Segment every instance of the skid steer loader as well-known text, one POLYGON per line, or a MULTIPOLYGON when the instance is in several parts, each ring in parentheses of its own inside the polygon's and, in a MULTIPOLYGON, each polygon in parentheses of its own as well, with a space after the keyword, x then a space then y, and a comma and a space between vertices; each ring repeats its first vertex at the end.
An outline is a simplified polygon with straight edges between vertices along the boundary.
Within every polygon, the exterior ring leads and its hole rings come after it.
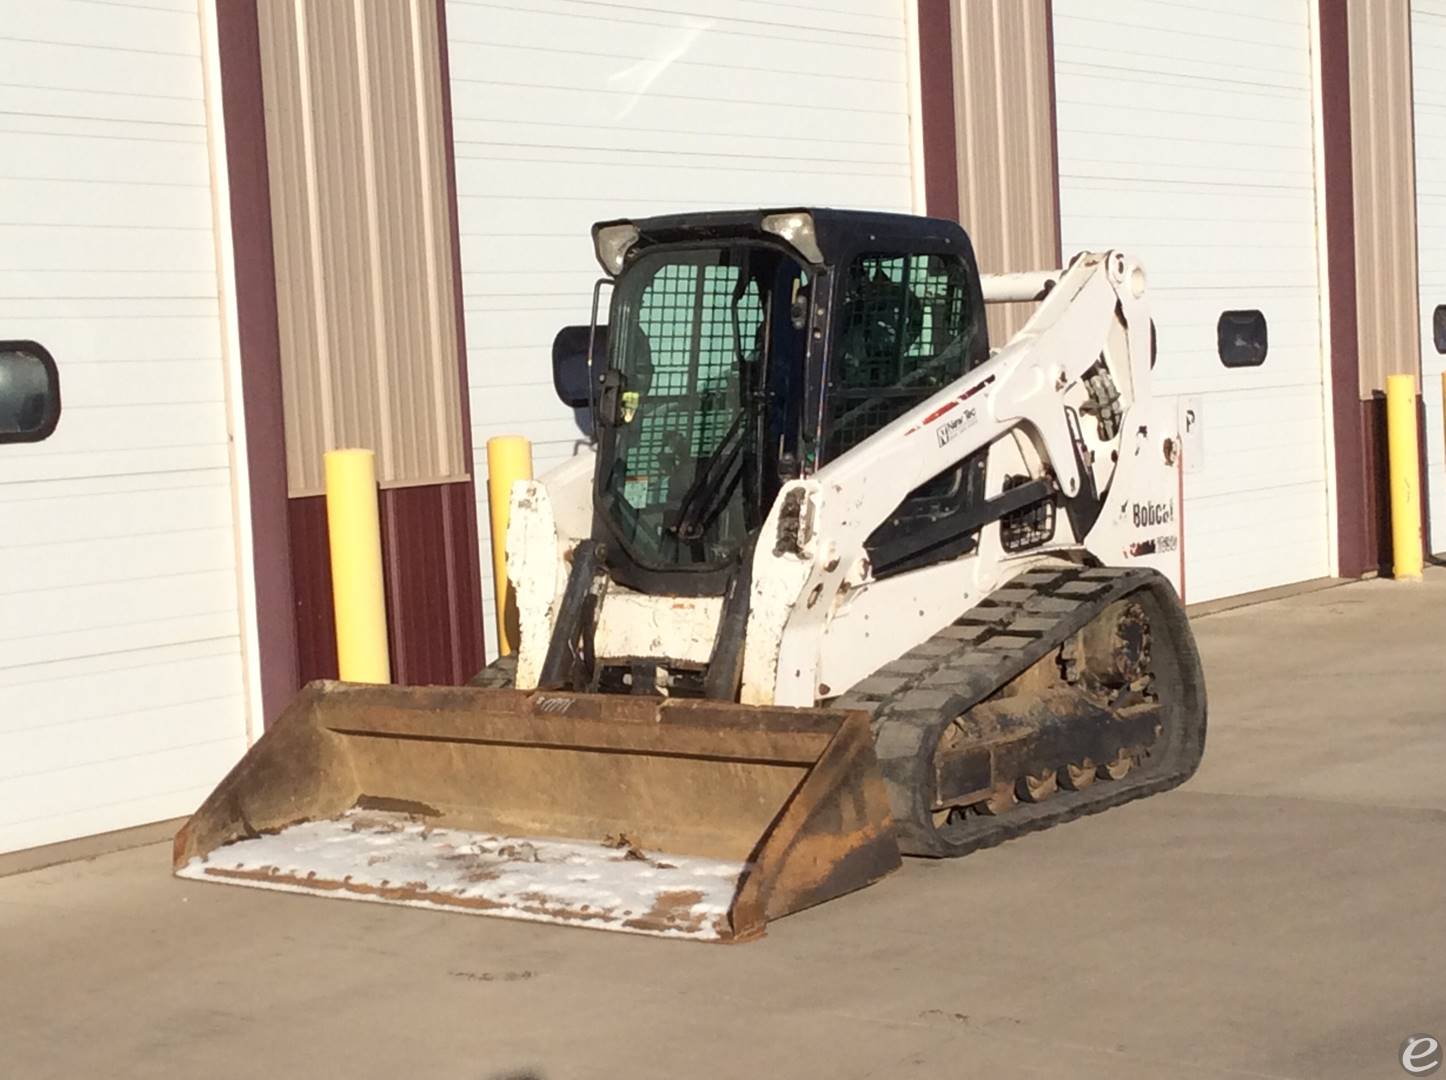
POLYGON ((596 434, 591 446, 538 481, 515 485, 507 542, 521 646, 462 688, 309 685, 176 836, 175 870, 190 878, 684 937, 733 941, 758 936, 768 920, 869 884, 910 856, 954 856, 1175 786, 1194 772, 1204 747, 1205 697, 1198 656, 1172 580, 1180 574, 1179 462, 1173 415, 1149 395, 1154 342, 1142 267, 1125 253, 1081 253, 1062 270, 981 278, 965 231, 951 222, 891 214, 791 210, 697 214, 602 223, 592 233, 602 269, 590 325, 564 329, 554 342, 554 385, 596 434), (1005 346, 989 348, 986 303, 1036 302, 1032 317, 1005 346))

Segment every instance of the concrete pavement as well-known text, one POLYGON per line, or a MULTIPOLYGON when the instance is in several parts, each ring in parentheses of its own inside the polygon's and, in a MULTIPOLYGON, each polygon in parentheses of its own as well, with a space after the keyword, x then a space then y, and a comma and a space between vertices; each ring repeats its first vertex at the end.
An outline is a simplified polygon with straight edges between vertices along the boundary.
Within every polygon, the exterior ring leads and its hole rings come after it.
POLYGON ((1371 581, 1221 613, 1197 621, 1211 699, 1211 730, 1203 769, 1184 789, 949 863, 913 862, 875 888, 775 923, 761 943, 714 947, 180 882, 168 877, 168 848, 152 846, 0 880, 0 1075, 11 1077, 423 1076, 476 1078, 970 1077, 1401 1078, 1400 1041, 1419 1030, 1446 1040, 1446 792, 1446 572, 1436 570, 1420 586, 1371 581))

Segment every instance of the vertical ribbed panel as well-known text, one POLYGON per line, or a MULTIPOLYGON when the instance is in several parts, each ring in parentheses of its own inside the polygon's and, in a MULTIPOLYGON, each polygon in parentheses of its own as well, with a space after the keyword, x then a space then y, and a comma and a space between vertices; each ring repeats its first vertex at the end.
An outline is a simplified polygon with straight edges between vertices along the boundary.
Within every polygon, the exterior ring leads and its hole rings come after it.
POLYGON ((375 449, 380 482, 387 487, 455 481, 469 476, 462 445, 455 313, 441 108, 439 44, 435 4, 424 0, 261 0, 259 8, 286 421, 289 492, 294 498, 322 491, 322 452, 343 446, 375 449))
POLYGON ((1351 0, 1349 7, 1350 92, 1356 250, 1360 388, 1362 400, 1384 389, 1386 376, 1397 373, 1418 373, 1420 348, 1417 315, 1416 205, 1412 111, 1412 72, 1409 0, 1351 0))
MULTIPOLYGON (((960 219, 973 240, 981 268, 986 274, 1052 268, 1059 260, 1059 229, 1055 199, 1056 169, 1051 120, 1052 108, 1048 48, 1048 6, 1044 0, 954 0, 956 47, 954 53, 960 189, 960 219)), ((1002 344, 1032 312, 1033 305, 992 306, 990 313, 991 340, 1002 344)))

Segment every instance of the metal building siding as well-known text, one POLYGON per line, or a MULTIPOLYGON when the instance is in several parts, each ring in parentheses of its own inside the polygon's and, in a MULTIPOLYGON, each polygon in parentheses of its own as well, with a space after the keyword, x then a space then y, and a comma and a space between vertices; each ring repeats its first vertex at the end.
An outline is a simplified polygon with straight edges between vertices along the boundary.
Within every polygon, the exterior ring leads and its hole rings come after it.
POLYGON ((1053 0, 1063 246, 1066 254, 1086 247, 1122 247, 1139 253, 1148 272, 1159 343, 1156 393, 1200 404, 1204 448, 1185 475, 1184 527, 1188 598, 1203 600, 1324 576, 1330 565, 1312 119, 1311 35, 1307 0, 1240 0, 1169 4, 1122 0, 1107 7, 1081 0, 1053 0), (1268 318, 1269 356, 1261 368, 1224 368, 1217 353, 1216 322, 1224 310, 1259 308, 1268 318))
MULTIPOLYGON (((550 381, 550 346, 557 329, 588 320, 592 286, 600 273, 591 251, 590 226, 607 218, 714 208, 809 204, 908 211, 912 208, 907 55, 903 5, 896 0, 841 0, 801 8, 754 0, 677 0, 661 9, 649 0, 537 0, 523 8, 449 0, 446 6, 475 468, 485 477, 485 443, 493 434, 520 433, 532 438, 538 472, 564 460, 586 441, 571 412, 558 404, 550 381)), ((490 551, 485 498, 479 508, 482 551, 490 551)), ((491 643, 491 575, 484 575, 491 643)))
MULTIPOLYGON (((386 488, 378 494, 392 680, 402 685, 461 685, 482 667, 482 619, 476 539, 472 521, 476 506, 471 482, 386 488)), ((293 600, 300 682, 338 678, 338 669, 325 498, 320 496, 289 499, 287 518, 295 589, 293 600)))
POLYGON ((1446 0, 1412 0, 1411 27, 1414 85, 1414 115, 1417 225, 1418 229, 1419 328, 1422 386, 1426 420, 1424 432, 1428 477, 1429 551, 1446 552, 1446 439, 1442 419, 1442 372, 1446 370, 1446 357, 1436 350, 1433 329, 1434 309, 1446 303, 1446 68, 1441 59, 1446 53, 1446 0))
MULTIPOLYGON (((1048 2, 1040 0, 954 0, 956 36, 954 85, 957 117, 960 220, 971 235, 982 271, 999 273, 1056 267, 1060 256, 1055 184, 1056 176, 1048 38, 1048 2)), ((989 310, 991 341, 1007 341, 1032 313, 1033 305, 1002 305, 989 310)))
POLYGON ((1351 0, 1348 8, 1355 227, 1357 254, 1357 300, 1361 399, 1383 390, 1387 374, 1418 372, 1416 221, 1415 165, 1412 143, 1411 14, 1409 0, 1351 0))
POLYGON ((44 444, 0 447, 0 851, 10 851, 188 813, 245 749, 246 735, 235 538, 199 24, 192 0, 155 1, 148 7, 12 0, 0 5, 0 164, 0 338, 35 338, 53 351, 62 372, 65 408, 57 434, 44 444))
POLYGON ((264 0, 258 7, 268 119, 267 134, 286 413, 289 487, 293 497, 322 491, 322 452, 342 445, 376 450, 379 478, 385 487, 465 480, 450 241, 451 223, 443 140, 436 6, 428 0, 346 4, 315 0, 264 0))

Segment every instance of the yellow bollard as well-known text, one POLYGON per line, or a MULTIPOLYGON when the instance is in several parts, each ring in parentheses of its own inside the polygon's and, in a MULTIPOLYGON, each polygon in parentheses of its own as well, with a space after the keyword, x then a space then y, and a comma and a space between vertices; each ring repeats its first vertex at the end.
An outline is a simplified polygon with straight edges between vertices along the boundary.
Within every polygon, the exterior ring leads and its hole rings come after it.
POLYGON ((533 473, 530 441, 523 436, 498 436, 487 441, 489 515, 493 561, 498 647, 499 655, 508 655, 515 650, 517 634, 517 618, 515 602, 507 575, 506 538, 510 515, 510 494, 515 481, 532 479, 533 473))
POLYGON ((323 455, 339 674, 343 681, 366 683, 387 683, 391 680, 374 452, 362 449, 340 449, 323 455))
POLYGON ((1387 404, 1387 425, 1393 560, 1393 576, 1399 580, 1418 580, 1422 577, 1423 561, 1419 492, 1419 459, 1416 384, 1413 374, 1388 375, 1386 388, 1387 404))

